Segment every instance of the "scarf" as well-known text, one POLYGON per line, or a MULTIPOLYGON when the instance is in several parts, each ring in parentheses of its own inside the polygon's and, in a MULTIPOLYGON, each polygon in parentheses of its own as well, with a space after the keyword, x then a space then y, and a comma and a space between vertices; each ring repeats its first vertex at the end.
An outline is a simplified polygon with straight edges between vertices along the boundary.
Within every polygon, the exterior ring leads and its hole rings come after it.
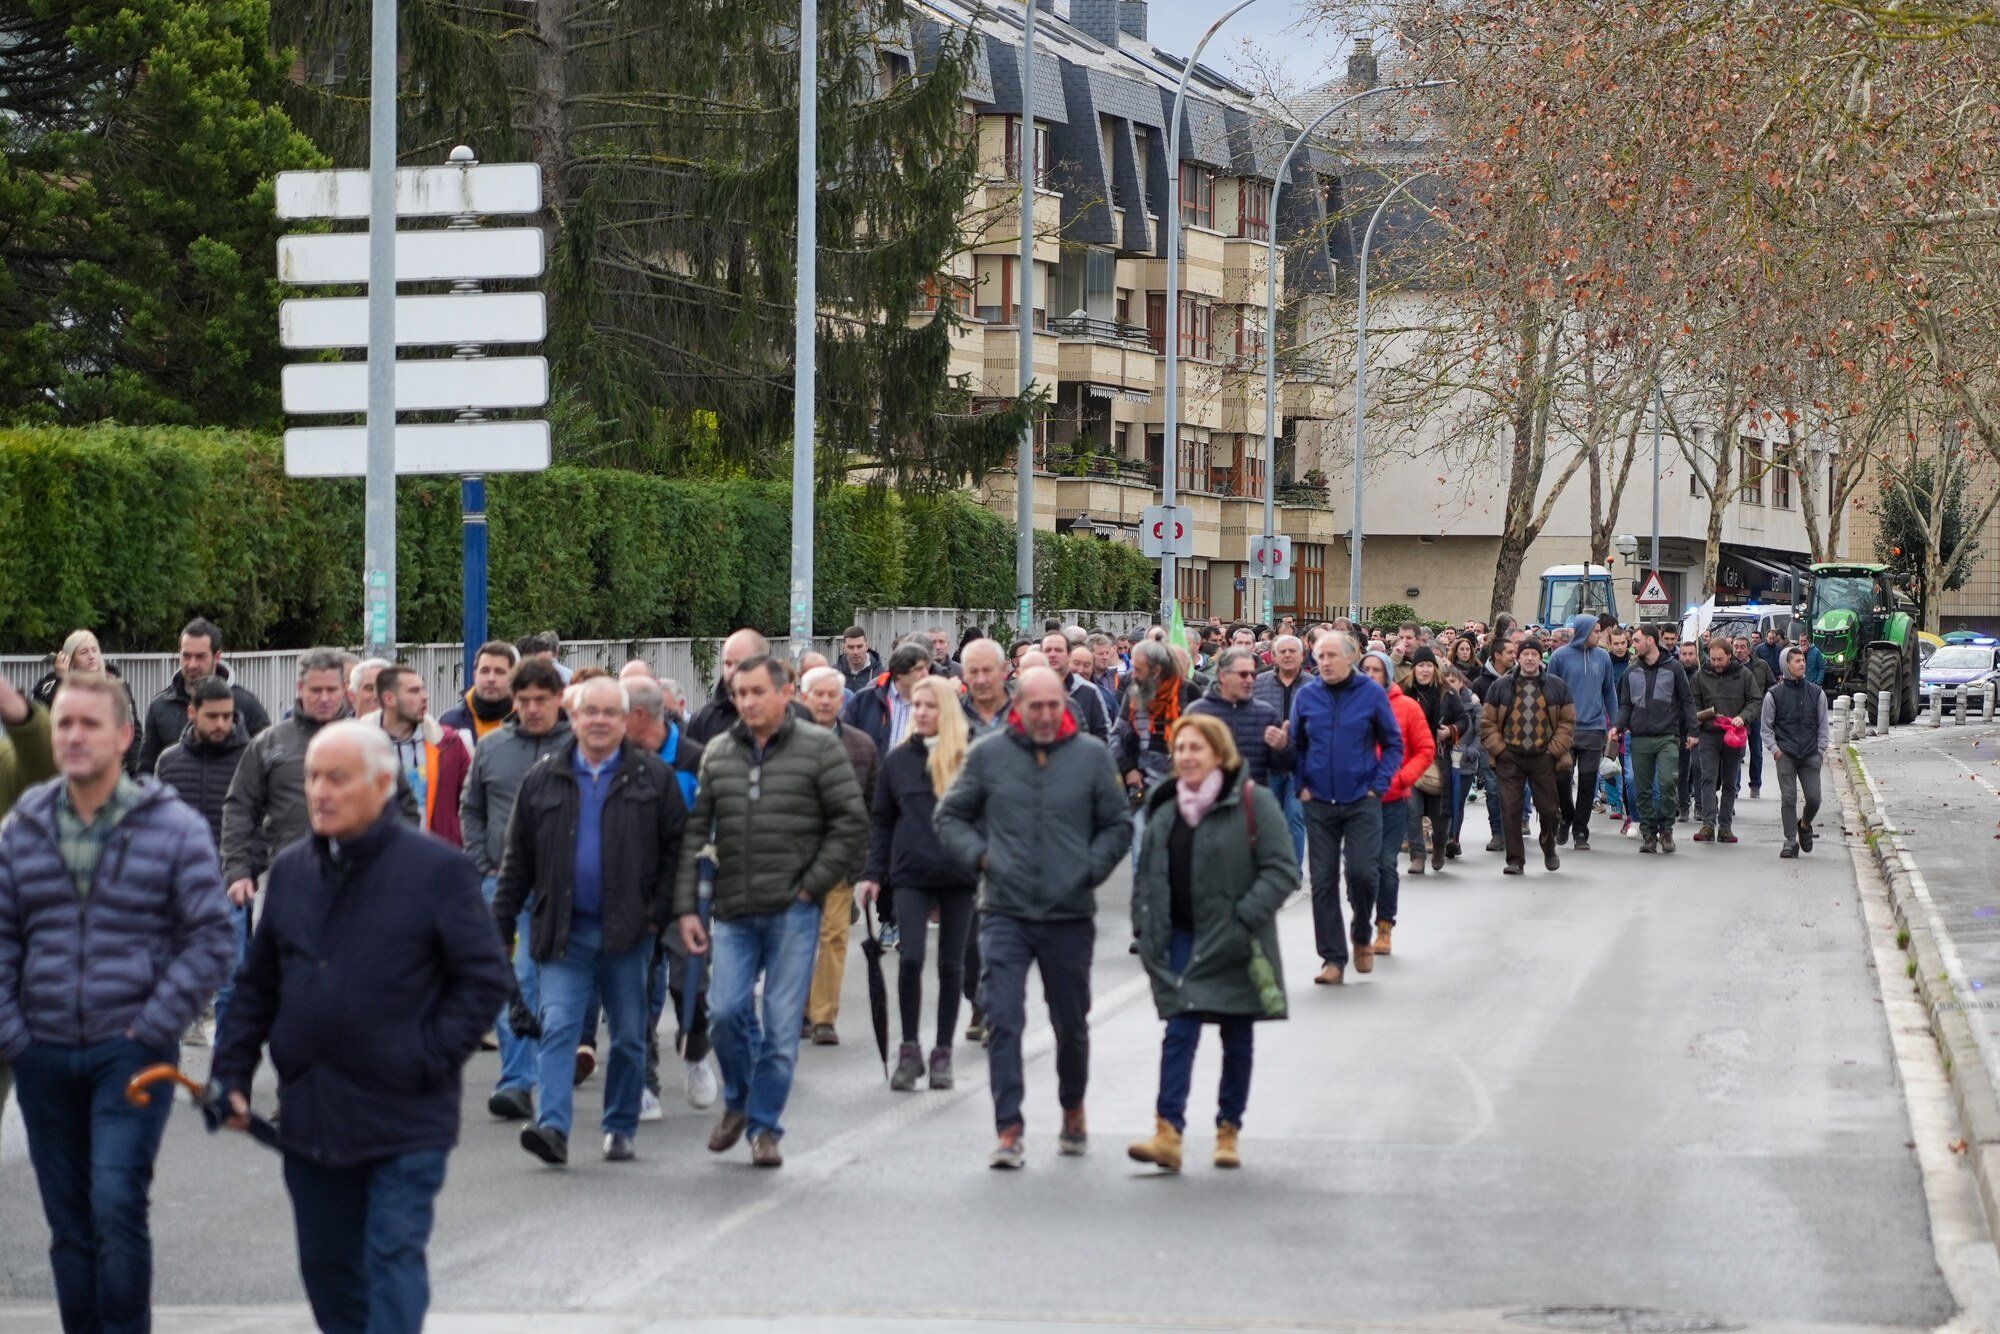
POLYGON ((1162 680, 1155 691, 1148 711, 1147 726, 1141 728, 1138 713, 1138 697, 1136 691, 1128 695, 1128 711, 1135 730, 1151 737, 1154 747, 1164 750, 1171 729, 1181 715, 1182 680, 1176 677, 1162 680))
POLYGON ((1176 804, 1181 818, 1192 827, 1197 827, 1219 798, 1224 782, 1224 771, 1218 766, 1198 785, 1191 787, 1185 778, 1178 780, 1176 788, 1176 804))

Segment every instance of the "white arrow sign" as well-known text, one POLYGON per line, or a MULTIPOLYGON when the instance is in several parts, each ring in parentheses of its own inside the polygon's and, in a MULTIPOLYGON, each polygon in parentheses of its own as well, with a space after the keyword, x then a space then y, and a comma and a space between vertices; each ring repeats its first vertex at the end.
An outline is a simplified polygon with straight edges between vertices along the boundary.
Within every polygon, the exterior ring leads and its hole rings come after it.
MULTIPOLYGON (((548 362, 542 357, 401 360, 396 367, 395 406, 399 411, 536 408, 546 404, 548 400, 548 362)), ((282 372, 283 407, 294 414, 363 413, 367 410, 367 362, 355 361, 287 365, 282 372)))
MULTIPOLYGON (((534 164, 481 164, 402 168, 396 172, 396 213, 404 217, 425 217, 535 213, 541 206, 540 168, 534 164)), ((370 214, 369 172, 364 169, 280 172, 275 179, 277 215, 285 219, 313 218, 360 219, 370 214)))
MULTIPOLYGON (((400 282, 535 278, 543 274, 545 246, 542 231, 534 228, 495 228, 398 232, 395 241, 396 278, 400 282)), ((286 235, 278 241, 277 270, 280 281, 292 285, 366 284, 369 276, 369 235, 363 232, 316 235, 286 235)))
MULTIPOLYGON (((543 470, 550 463, 550 430, 546 421, 510 422, 398 425, 395 434, 395 471, 398 475, 478 474, 543 470)), ((365 427, 292 428, 285 433, 286 472, 295 477, 357 477, 366 475, 367 431, 365 427)))
MULTIPOLYGON (((397 297, 394 334, 398 345, 509 344, 540 342, 547 332, 544 295, 537 293, 490 293, 397 297)), ((368 299, 362 297, 283 300, 280 309, 281 346, 302 349, 362 348, 368 344, 368 299)))

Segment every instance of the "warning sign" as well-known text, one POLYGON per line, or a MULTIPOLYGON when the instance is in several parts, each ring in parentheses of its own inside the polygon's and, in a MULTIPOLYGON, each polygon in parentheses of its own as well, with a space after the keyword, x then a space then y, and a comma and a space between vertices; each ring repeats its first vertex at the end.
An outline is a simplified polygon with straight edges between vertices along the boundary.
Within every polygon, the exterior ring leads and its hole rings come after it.
POLYGON ((1658 571, 1648 571, 1635 600, 1638 611, 1643 615, 1656 616, 1666 614, 1670 608, 1670 602, 1663 582, 1658 571))

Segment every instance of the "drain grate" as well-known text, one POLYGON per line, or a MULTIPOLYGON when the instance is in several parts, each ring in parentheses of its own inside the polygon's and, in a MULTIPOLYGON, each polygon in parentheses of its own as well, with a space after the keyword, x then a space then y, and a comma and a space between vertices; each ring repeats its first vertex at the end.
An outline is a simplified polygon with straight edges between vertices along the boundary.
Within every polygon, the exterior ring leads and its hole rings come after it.
POLYGON ((1544 1329, 1584 1332, 1588 1334, 1713 1334, 1741 1329, 1740 1325, 1714 1317, 1696 1313, 1625 1306, 1553 1306, 1506 1313, 1504 1319, 1510 1323, 1544 1329))

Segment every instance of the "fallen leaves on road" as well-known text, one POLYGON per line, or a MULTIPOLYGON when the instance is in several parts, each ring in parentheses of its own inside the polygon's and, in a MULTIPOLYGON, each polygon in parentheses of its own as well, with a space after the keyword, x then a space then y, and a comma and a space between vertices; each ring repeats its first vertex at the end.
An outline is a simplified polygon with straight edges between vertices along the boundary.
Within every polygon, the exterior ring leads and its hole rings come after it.
POLYGON ((1961 1138, 1951 1142, 1950 1149, 1954 1154, 1963 1155, 1967 1153, 1969 1149, 1968 1143, 1965 1139, 1961 1138))

